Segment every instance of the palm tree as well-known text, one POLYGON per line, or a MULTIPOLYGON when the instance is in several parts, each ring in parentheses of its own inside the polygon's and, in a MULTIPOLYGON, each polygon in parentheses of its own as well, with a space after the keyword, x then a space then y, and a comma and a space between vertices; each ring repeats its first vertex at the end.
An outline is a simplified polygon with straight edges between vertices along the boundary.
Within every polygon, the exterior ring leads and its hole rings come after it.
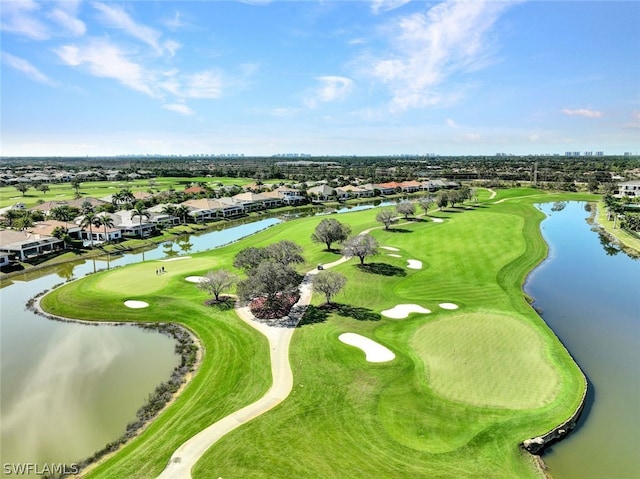
POLYGON ((86 214, 85 215, 90 212, 94 213, 94 208, 90 201, 88 200, 86 200, 82 202, 81 206, 81 210, 82 214, 86 214))
POLYGON ((100 226, 100 218, 92 211, 88 211, 84 216, 80 223, 80 227, 83 229, 89 226, 90 236, 90 247, 93 248, 93 243, 92 226, 100 226))
POLYGON ((108 243, 108 239, 107 228, 111 228, 114 227, 114 220, 109 216, 105 214, 102 214, 104 215, 98 217, 100 225, 104 226, 104 241, 108 243))
MULTIPOLYGON (((133 211, 132 209, 131 219, 135 218, 137 215, 139 218, 139 222, 140 228, 142 223, 142 219, 144 215, 147 219, 151 217, 148 211, 142 202, 138 202, 134 207, 133 211)), ((140 229, 140 235, 142 238, 142 229, 141 227, 140 229)))
POLYGON ((52 219, 59 221, 64 221, 66 228, 68 222, 74 219, 74 213, 68 205, 64 205, 55 207, 50 210, 50 215, 52 219))
POLYGON ((176 208, 175 213, 182 221, 182 223, 186 223, 186 219, 189 214, 190 210, 187 206, 183 205, 181 205, 176 208))

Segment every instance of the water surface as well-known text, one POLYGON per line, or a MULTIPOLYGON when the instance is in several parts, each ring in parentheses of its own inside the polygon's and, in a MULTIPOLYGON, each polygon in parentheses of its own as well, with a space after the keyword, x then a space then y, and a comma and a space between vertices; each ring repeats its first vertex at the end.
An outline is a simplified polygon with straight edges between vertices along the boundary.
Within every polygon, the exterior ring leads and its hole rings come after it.
POLYGON ((640 456, 637 452, 638 431, 640 427, 640 293, 640 261, 632 259, 601 239, 586 221, 589 214, 585 209, 585 203, 570 202, 560 211, 552 211, 553 204, 543 204, 538 206, 547 216, 542 225, 542 232, 549 246, 549 256, 529 277, 525 290, 535 299, 534 306, 540 310, 543 318, 565 345, 585 373, 590 383, 587 408, 576 430, 565 439, 548 450, 543 457, 554 479, 635 479, 640 477, 640 456))

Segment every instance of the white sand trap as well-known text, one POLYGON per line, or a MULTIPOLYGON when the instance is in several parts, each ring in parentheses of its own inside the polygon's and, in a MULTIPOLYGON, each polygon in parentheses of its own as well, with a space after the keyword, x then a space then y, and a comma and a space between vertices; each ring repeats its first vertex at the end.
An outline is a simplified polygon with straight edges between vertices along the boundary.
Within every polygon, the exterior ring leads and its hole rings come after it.
POLYGON ((400 304, 391 309, 382 311, 381 314, 387 317, 395 319, 402 319, 407 318, 409 314, 414 313, 428 314, 432 311, 416 304, 400 304))
POLYGON ((385 255, 392 257, 400 258, 401 256, 402 255, 390 253, 388 253, 385 255))
POLYGON ((394 247, 384 246, 381 247, 381 248, 386 250, 393 251, 399 251, 399 249, 394 247))
POLYGON ((448 310, 453 310, 458 309, 459 306, 453 303, 440 303, 439 306, 440 308, 448 310))
POLYGON ((422 266, 422 261, 413 259, 408 259, 407 261, 408 263, 407 267, 411 269, 422 269, 423 265, 422 266))
POLYGON ((193 283, 199 283, 203 282, 206 278, 202 276, 189 276, 184 279, 187 281, 193 283))
POLYGON ((183 260, 189 259, 192 257, 190 256, 179 256, 181 257, 176 257, 167 259, 159 260, 162 262, 169 262, 183 260))
POLYGON ((366 361, 371 362, 386 362, 394 359, 395 355, 393 352, 384 346, 370 339, 355 333, 344 333, 339 336, 339 340, 344 343, 361 349, 365 354, 366 361))
POLYGON ((438 223, 442 223, 445 221, 441 218, 431 218, 433 222, 438 223))
POLYGON ((148 302, 133 300, 128 300, 124 302, 124 305, 130 308, 135 309, 145 308, 149 306, 148 302))

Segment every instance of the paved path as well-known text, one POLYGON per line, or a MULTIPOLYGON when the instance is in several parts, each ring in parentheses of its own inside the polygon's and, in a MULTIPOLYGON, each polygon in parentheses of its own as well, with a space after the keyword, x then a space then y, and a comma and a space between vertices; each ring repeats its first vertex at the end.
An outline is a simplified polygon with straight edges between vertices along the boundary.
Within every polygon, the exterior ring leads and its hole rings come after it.
MULTIPOLYGON (((223 418, 199 432, 184 443, 175 451, 158 479, 191 479, 191 470, 195 464, 208 449, 226 434, 273 408, 287 398, 293 388, 293 376, 289 361, 289 344, 294 331, 311 300, 312 294, 312 277, 319 272, 316 268, 306 274, 300 287, 300 298, 287 317, 261 322, 253 316, 248 307, 235 309, 242 320, 266 336, 269 343, 273 384, 264 396, 253 403, 223 418)), ((334 262, 322 265, 325 270, 348 261, 350 258, 344 256, 334 262)), ((359 233, 364 234, 382 227, 374 227, 359 233)))
MULTIPOLYGON (((191 469, 204 453, 216 442, 226 434, 273 408, 287 398, 293 387, 293 376, 289 361, 289 347, 291 338, 295 329, 310 302, 312 294, 312 277, 319 272, 315 269, 306 274, 300 288, 300 298, 293 308, 289 316, 278 320, 272 320, 268 323, 257 320, 250 311, 248 307, 237 308, 237 313, 242 320, 266 336, 269 342, 271 366, 273 383, 271 387, 263 397, 251 404, 223 418, 199 432, 184 443, 173 453, 169 462, 157 479, 191 479, 191 469)), ((327 269, 345 262, 350 258, 343 257, 336 261, 323 266, 327 269)))

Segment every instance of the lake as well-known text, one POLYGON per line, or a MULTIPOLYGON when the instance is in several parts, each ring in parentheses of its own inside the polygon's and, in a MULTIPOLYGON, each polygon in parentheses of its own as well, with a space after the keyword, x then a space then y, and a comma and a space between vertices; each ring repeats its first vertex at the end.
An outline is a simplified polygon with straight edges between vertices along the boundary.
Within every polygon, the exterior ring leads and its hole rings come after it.
POLYGON ((576 429, 565 439, 549 448, 543 456, 554 479, 636 479, 640 473, 640 456, 636 453, 640 420, 640 260, 634 260, 601 238, 585 220, 590 215, 585 209, 585 203, 570 202, 560 211, 552 211, 552 202, 538 206, 548 216, 542 223, 542 233, 549 246, 549 257, 530 275, 525 290, 535 299, 534 306, 564 344, 580 366, 589 380, 589 391, 587 407, 576 429))

